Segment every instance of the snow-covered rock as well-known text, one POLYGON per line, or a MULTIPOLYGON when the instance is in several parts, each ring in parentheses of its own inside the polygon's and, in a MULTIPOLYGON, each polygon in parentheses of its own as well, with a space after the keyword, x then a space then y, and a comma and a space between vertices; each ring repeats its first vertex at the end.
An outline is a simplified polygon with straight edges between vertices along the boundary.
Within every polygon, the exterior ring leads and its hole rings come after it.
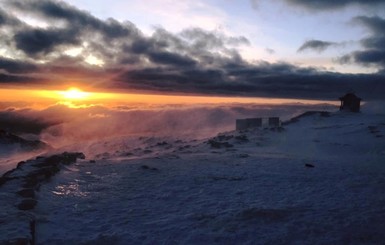
POLYGON ((36 216, 32 211, 38 203, 36 193, 39 189, 42 183, 46 182, 64 166, 74 163, 79 158, 83 159, 86 157, 81 153, 69 153, 65 153, 44 157, 43 156, 18 163, 16 168, 8 171, 0 177, 0 205, 2 208, 0 215, 0 244, 35 244, 35 238, 36 216))

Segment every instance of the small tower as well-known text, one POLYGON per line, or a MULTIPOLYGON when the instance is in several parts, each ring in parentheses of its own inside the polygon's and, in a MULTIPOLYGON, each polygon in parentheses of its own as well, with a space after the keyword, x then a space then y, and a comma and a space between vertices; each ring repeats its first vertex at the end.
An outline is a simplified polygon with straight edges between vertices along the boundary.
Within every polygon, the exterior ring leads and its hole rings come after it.
POLYGON ((340 110, 343 111, 359 112, 360 110, 360 103, 362 99, 358 97, 353 93, 348 93, 342 97, 338 98, 341 102, 340 110))

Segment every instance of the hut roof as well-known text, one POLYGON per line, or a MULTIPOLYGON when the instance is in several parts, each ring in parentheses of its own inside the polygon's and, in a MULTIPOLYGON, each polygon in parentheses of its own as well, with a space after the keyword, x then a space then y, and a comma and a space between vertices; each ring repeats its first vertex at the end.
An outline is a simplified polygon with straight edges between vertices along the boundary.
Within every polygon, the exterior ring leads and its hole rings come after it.
POLYGON ((348 93, 346 94, 342 97, 338 98, 342 101, 343 100, 362 100, 362 99, 358 97, 353 93, 348 93))

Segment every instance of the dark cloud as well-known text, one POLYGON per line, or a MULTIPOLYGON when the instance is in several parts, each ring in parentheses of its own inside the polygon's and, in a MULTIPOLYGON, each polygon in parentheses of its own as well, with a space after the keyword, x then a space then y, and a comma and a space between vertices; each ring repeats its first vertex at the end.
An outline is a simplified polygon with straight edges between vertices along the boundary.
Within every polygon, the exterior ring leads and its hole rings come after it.
POLYGON ((309 40, 300 46, 300 48, 296 51, 298 52, 302 52, 306 50, 314 50, 318 52, 322 52, 329 48, 329 47, 337 45, 337 43, 318 40, 309 40))
POLYGON ((170 65, 178 67, 179 66, 192 66, 196 64, 196 61, 187 56, 183 56, 175 53, 169 52, 150 52, 149 55, 150 60, 154 62, 154 63, 170 65))
POLYGON ((33 72, 37 70, 37 66, 31 63, 25 61, 15 60, 7 58, 4 58, 0 57, 0 71, 2 70, 9 73, 17 73, 21 74, 33 72))
POLYGON ((385 19, 377 16, 368 17, 366 16, 359 16, 354 19, 354 22, 359 24, 365 27, 371 32, 370 36, 365 38, 360 41, 364 49, 362 50, 355 51, 340 58, 341 63, 351 63, 355 62, 367 66, 373 66, 377 67, 381 69, 385 69, 385 19))
POLYGON ((47 29, 49 30, 43 29, 33 29, 31 30, 26 30, 18 33, 13 37, 16 43, 16 47, 24 52, 29 55, 33 56, 37 54, 42 53, 46 54, 52 51, 56 46, 66 44, 79 44, 79 40, 77 40, 76 36, 76 32, 72 32, 71 30, 47 29))
POLYGON ((382 18, 378 16, 374 16, 370 17, 366 16, 359 16, 355 18, 354 19, 353 21, 363 25, 369 29, 374 33, 378 34, 382 34, 385 35, 385 20, 382 18))
POLYGON ((0 8, 0 27, 6 25, 8 25, 17 26, 21 24, 21 20, 20 22, 17 18, 14 18, 11 14, 10 16, 7 12, 0 8))
MULTIPOLYGON (((326 10, 337 9, 345 7, 349 5, 360 5, 370 7, 376 7, 379 5, 385 5, 385 1, 383 0, 283 0, 290 4, 303 7, 308 9, 315 10, 326 10)), ((260 0, 252 0, 253 4, 255 5, 260 0)))
POLYGON ((383 49, 384 47, 385 39, 385 35, 381 36, 375 36, 367 38, 361 40, 362 45, 365 47, 376 49, 383 49))
POLYGON ((130 54, 130 60, 138 56, 141 58, 146 58, 155 63, 161 65, 190 66, 194 66, 199 63, 202 66, 208 66, 223 62, 228 57, 241 57, 234 48, 235 47, 241 45, 249 45, 249 41, 244 37, 237 37, 227 36, 222 33, 212 32, 206 31, 199 28, 194 28, 185 30, 177 34, 173 34, 159 27, 150 38, 142 36, 138 37, 129 44, 123 46, 123 50, 130 54), (220 51, 223 55, 219 55, 220 51))
POLYGON ((0 9, 0 26, 6 24, 8 19, 6 14, 4 14, 6 13, 1 10, 3 9, 0 9))
POLYGON ((250 45, 249 41, 246 37, 242 36, 238 37, 228 37, 220 33, 216 33, 207 31, 200 28, 193 28, 186 30, 182 31, 181 36, 187 38, 192 44, 192 48, 200 50, 204 50, 216 48, 224 48, 226 44, 233 45, 250 45))
POLYGON ((66 3, 61 1, 39 0, 24 1, 18 0, 14 0, 8 4, 20 10, 25 11, 29 13, 33 13, 49 18, 56 20, 63 20, 67 21, 71 28, 76 29, 81 26, 83 30, 84 29, 90 28, 91 30, 95 30, 99 31, 103 34, 110 38, 125 37, 129 36, 129 35, 138 31, 134 25, 130 22, 126 22, 123 24, 113 19, 109 19, 106 21, 102 21, 85 11, 82 11, 66 3))
POLYGON ((33 83, 37 83, 39 80, 40 82, 42 81, 34 77, 28 76, 17 75, 13 75, 2 73, 0 71, 0 83, 14 83, 18 84, 33 83))
POLYGON ((141 35, 139 30, 131 23, 127 21, 123 23, 117 21, 111 18, 103 21, 93 16, 86 11, 82 11, 64 2, 60 1, 38 0, 24 1, 14 0, 16 1, 7 2, 7 6, 27 14, 35 16, 45 22, 51 23, 53 27, 47 28, 33 28, 27 25, 23 28, 18 30, 14 35, 14 40, 16 48, 23 51, 28 55, 32 56, 43 55, 56 52, 61 52, 64 47, 78 46, 82 44, 87 43, 89 51, 99 52, 104 54, 111 53, 110 48, 116 48, 117 39, 127 38, 129 42, 137 39, 141 35))
POLYGON ((351 74, 343 74, 327 72, 320 72, 315 69, 306 69, 283 63, 279 64, 272 64, 264 62, 258 65, 241 66, 223 69, 199 69, 198 67, 194 69, 164 69, 160 68, 129 71, 116 78, 116 79, 129 87, 141 90, 166 91, 173 91, 189 93, 221 94, 230 95, 257 96, 264 96, 269 97, 273 96, 293 98, 300 97, 310 99, 334 99, 347 91, 354 90, 366 99, 379 99, 383 96, 381 91, 385 91, 384 75, 376 74, 363 74, 359 75, 351 74))
POLYGON ((360 51, 356 51, 348 55, 343 56, 340 60, 343 63, 350 63, 354 62, 369 66, 370 65, 380 66, 385 67, 385 50, 371 49, 366 49, 368 50, 360 51))

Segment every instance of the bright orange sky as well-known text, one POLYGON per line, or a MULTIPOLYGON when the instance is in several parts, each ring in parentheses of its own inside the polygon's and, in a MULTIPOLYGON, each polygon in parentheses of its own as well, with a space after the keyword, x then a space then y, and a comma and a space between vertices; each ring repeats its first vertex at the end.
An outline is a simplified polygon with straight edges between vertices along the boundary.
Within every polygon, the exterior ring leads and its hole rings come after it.
POLYGON ((114 106, 128 104, 145 104, 152 105, 181 104, 185 105, 231 103, 246 103, 269 104, 300 103, 312 104, 327 103, 333 103, 333 101, 305 100, 291 99, 256 98, 240 97, 189 96, 181 95, 169 95, 147 94, 136 94, 112 92, 84 91, 79 88, 74 87, 70 87, 66 90, 48 90, 26 89, 0 89, 0 101, 5 102, 24 102, 31 103, 31 107, 36 108, 42 108, 53 104, 60 103, 64 104, 70 107, 95 105, 114 106))

